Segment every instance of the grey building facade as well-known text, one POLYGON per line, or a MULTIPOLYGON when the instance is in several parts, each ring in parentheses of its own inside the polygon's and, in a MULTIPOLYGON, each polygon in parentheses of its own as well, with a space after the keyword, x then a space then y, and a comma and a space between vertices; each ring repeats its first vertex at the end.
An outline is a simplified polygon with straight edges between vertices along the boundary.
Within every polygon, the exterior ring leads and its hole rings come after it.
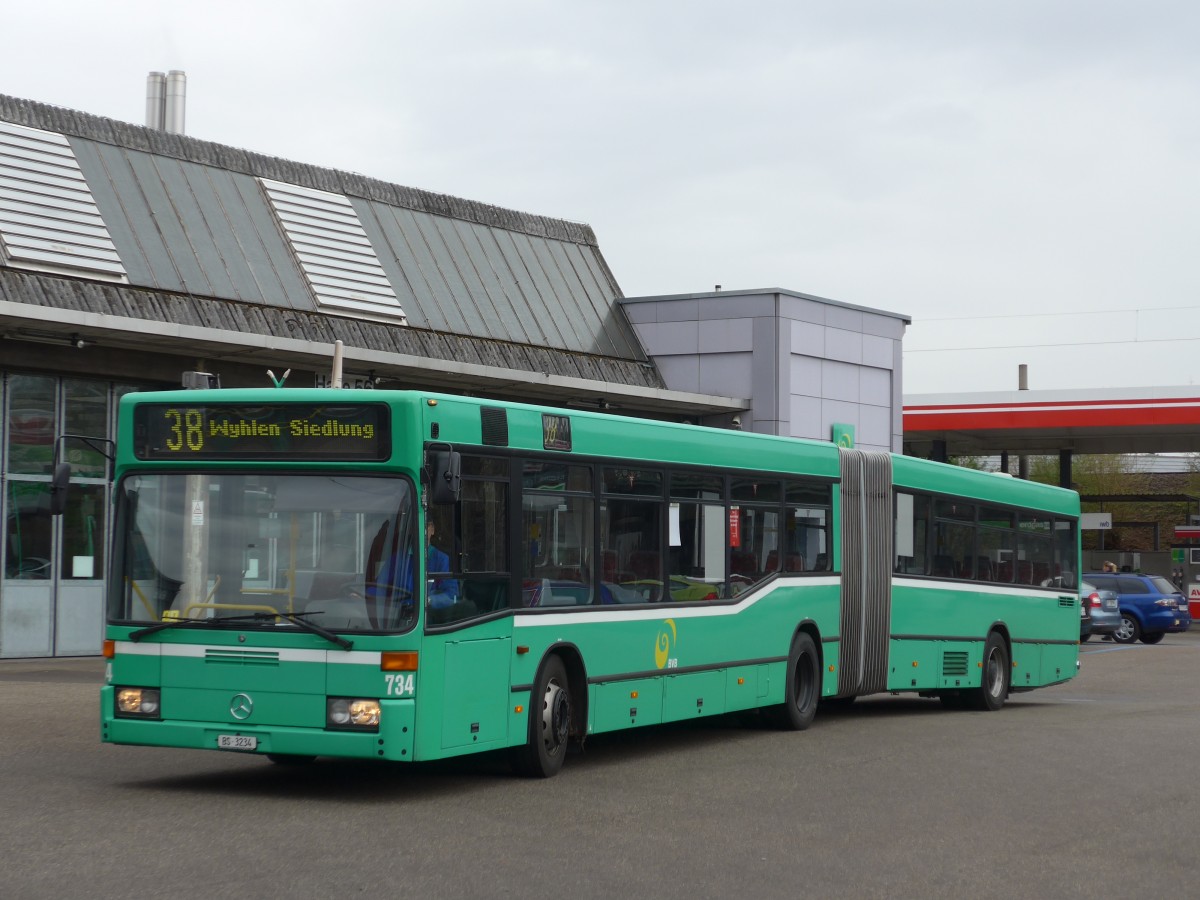
POLYGON ((829 441, 835 425, 852 427, 857 448, 902 452, 902 341, 908 317, 776 288, 745 291, 717 291, 701 294, 627 298, 620 302, 667 385, 676 390, 735 394, 751 398, 748 410, 737 415, 744 430, 829 441))

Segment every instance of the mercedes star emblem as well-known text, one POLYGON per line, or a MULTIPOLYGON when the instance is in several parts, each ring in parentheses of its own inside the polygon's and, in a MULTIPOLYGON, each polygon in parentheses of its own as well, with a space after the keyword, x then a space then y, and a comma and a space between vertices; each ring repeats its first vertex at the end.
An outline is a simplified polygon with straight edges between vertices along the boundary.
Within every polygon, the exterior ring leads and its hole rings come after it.
POLYGON ((242 720, 246 719, 251 715, 253 708, 253 700, 248 694, 242 693, 238 693, 232 699, 230 705, 230 713, 235 719, 242 720))

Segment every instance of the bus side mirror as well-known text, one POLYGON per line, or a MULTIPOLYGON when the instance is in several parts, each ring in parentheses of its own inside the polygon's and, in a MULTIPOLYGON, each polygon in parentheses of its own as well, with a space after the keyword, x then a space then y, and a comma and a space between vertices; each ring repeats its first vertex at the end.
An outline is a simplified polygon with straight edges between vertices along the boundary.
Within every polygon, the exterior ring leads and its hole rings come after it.
POLYGON ((50 514, 54 516, 62 515, 65 510, 67 498, 67 491, 70 480, 71 470, 70 464, 64 462, 57 465, 54 470, 50 491, 49 506, 50 514))
POLYGON ((446 504, 458 502, 461 489, 461 456, 458 452, 450 451, 440 451, 432 454, 432 476, 431 484, 432 502, 440 504, 446 504))

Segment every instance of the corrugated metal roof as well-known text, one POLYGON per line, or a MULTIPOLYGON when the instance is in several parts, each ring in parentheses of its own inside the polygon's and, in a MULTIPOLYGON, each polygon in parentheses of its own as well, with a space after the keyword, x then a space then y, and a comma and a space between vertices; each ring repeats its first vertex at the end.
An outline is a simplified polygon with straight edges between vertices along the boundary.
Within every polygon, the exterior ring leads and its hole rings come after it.
MULTIPOLYGON (((548 377, 581 379, 654 391, 663 389, 657 370, 641 362, 406 327, 326 315, 313 311, 302 311, 60 277, 0 266, 0 302, 78 313, 85 323, 89 314, 209 329, 234 335, 262 335, 282 337, 312 343, 315 355, 326 356, 336 339, 347 345, 350 359, 377 358, 381 375, 414 363, 390 363, 384 354, 454 363, 471 363, 494 370, 488 376, 493 384, 503 380, 505 370, 538 373, 548 377)), ((63 334, 78 330, 110 346, 150 344, 159 338, 105 334, 100 327, 63 326, 63 334)), ((7 326, 18 331, 29 322, 12 321, 7 326)), ((0 315, 0 333, 5 329, 4 317, 0 315)))
POLYGON ((242 150, 0 95, 0 120, 67 135, 132 284, 149 289, 310 312, 320 308, 256 178, 347 197, 410 325, 463 338, 525 346, 534 356, 544 349, 646 362, 646 356, 617 300, 621 295, 589 226, 500 208, 256 154, 242 150))

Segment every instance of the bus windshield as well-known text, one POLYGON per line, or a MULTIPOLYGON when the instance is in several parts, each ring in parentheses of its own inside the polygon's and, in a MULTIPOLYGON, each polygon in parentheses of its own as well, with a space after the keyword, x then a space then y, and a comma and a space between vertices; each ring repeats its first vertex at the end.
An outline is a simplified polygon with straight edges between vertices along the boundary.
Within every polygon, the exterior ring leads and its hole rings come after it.
POLYGON ((295 617, 333 631, 405 631, 416 623, 412 569, 415 510, 411 482, 395 477, 219 471, 181 474, 142 473, 127 477, 118 485, 115 563, 108 607, 110 622, 219 624, 219 619, 237 619, 240 628, 255 620, 269 627, 297 627, 295 617))

